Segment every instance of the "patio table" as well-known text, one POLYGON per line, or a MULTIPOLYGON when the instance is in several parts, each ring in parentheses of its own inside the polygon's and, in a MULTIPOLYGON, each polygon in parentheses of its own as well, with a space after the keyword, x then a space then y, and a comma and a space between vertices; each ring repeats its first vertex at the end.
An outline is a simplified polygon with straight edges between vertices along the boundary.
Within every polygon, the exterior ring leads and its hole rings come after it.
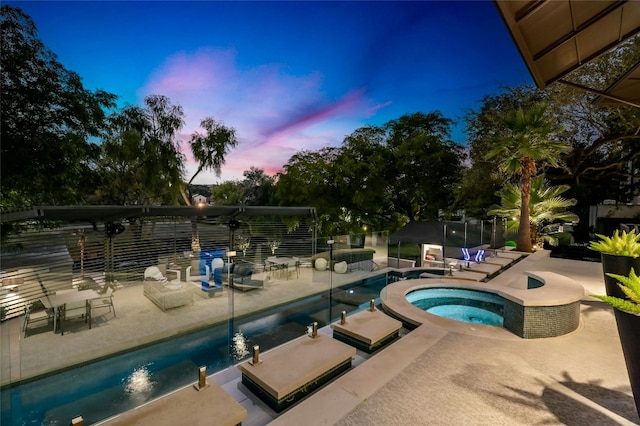
POLYGON ((273 265, 280 276, 282 276, 284 270, 286 270, 287 266, 291 263, 297 261, 292 257, 271 257, 266 260, 272 265, 273 265))
POLYGON ((85 301, 86 307, 86 314, 89 321, 89 326, 91 329, 91 310, 89 302, 91 300, 100 298, 101 296, 97 291, 88 289, 90 290, 85 290, 61 293, 59 294, 45 296, 39 299, 46 309, 54 310, 54 333, 57 328, 57 320, 60 310, 68 303, 83 301, 85 301))

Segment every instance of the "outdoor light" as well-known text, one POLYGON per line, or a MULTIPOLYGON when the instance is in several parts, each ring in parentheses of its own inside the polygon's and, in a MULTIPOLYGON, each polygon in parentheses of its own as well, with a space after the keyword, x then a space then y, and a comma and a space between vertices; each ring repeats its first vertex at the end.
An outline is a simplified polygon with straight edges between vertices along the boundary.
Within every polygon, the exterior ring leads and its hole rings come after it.
POLYGON ((249 364, 253 365, 257 365, 262 363, 262 361, 260 359, 260 350, 259 345, 254 345, 253 348, 253 353, 252 360, 249 361, 249 364))
POLYGON ((334 240, 327 240, 327 244, 329 244, 329 313, 331 313, 331 302, 333 295, 333 244, 334 240))
MULTIPOLYGON (((236 251, 229 251, 227 252, 228 262, 230 263, 232 262, 232 258, 236 256, 236 251)), ((228 273, 228 281, 231 287, 232 285, 233 287, 233 280, 231 272, 231 268, 229 268, 227 269, 228 273)))
POLYGON ((235 231, 240 228, 241 223, 237 220, 233 219, 229 221, 228 225, 231 231, 235 231))
POLYGON ((107 222, 105 225, 105 229, 107 236, 111 237, 112 236, 123 233, 125 231, 125 227, 121 224, 119 223, 107 222))
POLYGON ((203 367, 199 367, 198 382, 198 384, 193 386, 199 391, 211 386, 207 383, 206 378, 206 366, 201 366, 203 367))
POLYGON ((344 325, 346 322, 346 311, 342 311, 341 313, 341 317, 340 324, 344 325))

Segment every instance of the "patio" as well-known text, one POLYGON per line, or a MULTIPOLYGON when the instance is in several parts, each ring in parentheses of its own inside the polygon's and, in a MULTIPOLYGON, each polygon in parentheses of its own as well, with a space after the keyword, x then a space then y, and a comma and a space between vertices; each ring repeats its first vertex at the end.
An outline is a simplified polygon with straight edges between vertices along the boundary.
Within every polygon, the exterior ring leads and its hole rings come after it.
MULTIPOLYGON (((585 295, 581 308, 582 324, 576 332, 558 338, 526 340, 492 337, 490 331, 471 326, 462 333, 447 327, 447 319, 441 325, 420 326, 369 358, 358 351, 356 366, 302 402, 280 414, 275 413, 242 385, 238 368, 231 368, 210 377, 247 409, 248 415, 244 425, 289 424, 321 425, 411 424, 635 424, 639 422, 635 409, 611 309, 585 295)), ((82 327, 63 336, 46 331, 21 338, 19 318, 2 323, 2 359, 10 352, 22 377, 39 374, 129 347, 133 341, 142 343, 224 319, 228 311, 228 289, 223 298, 195 299, 192 306, 162 311, 142 296, 141 285, 117 289, 114 296, 118 317, 95 317, 93 330, 82 327), (45 350, 63 344, 71 350, 62 352, 45 350)), ((600 264, 551 258, 543 251, 531 257, 532 269, 555 272, 573 278, 584 286, 587 294, 604 292, 600 264)), ((317 284, 303 278, 305 267, 299 279, 269 281, 264 291, 235 292, 236 313, 255 304, 300 297, 318 290, 317 284)), ((503 281, 517 276, 526 265, 522 262, 500 276, 503 281)), ((175 421, 168 417, 167 424, 177 424, 180 414, 177 410, 175 421)), ((10 372, 16 380, 16 371, 10 372)))

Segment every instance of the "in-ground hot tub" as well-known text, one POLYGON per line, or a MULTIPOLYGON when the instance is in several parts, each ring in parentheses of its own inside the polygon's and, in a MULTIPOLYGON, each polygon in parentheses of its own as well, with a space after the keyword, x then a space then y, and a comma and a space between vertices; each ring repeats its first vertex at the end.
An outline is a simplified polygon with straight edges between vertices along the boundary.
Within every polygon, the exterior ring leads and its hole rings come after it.
MULTIPOLYGON (((442 319, 427 310, 420 309, 407 300, 407 296, 414 292, 425 289, 444 288, 479 292, 494 295, 502 299, 494 299, 503 303, 502 315, 503 319, 503 328, 522 338, 542 338, 559 336, 575 331, 580 325, 580 302, 585 293, 583 287, 575 281, 561 275, 544 271, 528 272, 524 272, 524 279, 509 284, 475 283, 471 284, 467 281, 451 279, 431 279, 407 280, 388 285, 381 293, 381 303, 384 310, 389 314, 401 320, 408 327, 415 327, 427 323, 463 332, 480 333, 484 323, 478 318, 468 312, 462 314, 470 319, 465 323, 474 323, 473 328, 461 322, 442 319)), ((492 310, 477 306, 477 301, 466 303, 470 306, 480 309, 486 312, 471 311, 485 315, 492 310)), ((485 327, 495 331, 487 333, 496 337, 505 337, 497 327, 485 327)), ((438 308, 435 313, 439 310, 450 308, 438 308)))
POLYGON ((504 309, 505 299, 496 294, 481 291, 458 288, 442 287, 424 288, 412 291, 406 295, 406 299, 413 305, 429 313, 443 317, 472 324, 492 325, 502 327, 504 322, 504 309))

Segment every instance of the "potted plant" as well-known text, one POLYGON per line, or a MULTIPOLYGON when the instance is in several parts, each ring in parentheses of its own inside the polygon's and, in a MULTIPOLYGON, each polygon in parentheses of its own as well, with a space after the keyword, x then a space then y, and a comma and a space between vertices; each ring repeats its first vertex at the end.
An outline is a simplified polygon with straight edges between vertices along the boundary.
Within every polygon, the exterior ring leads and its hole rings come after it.
POLYGON ((638 414, 640 417, 640 278, 632 267, 628 276, 609 273, 607 275, 616 280, 620 290, 626 297, 622 298, 606 295, 591 295, 613 306, 618 330, 631 386, 638 414))
POLYGON ((275 249, 276 251, 279 247, 281 243, 279 240, 273 239, 275 240, 272 240, 268 241, 268 244, 271 250, 272 255, 275 255, 275 249))
POLYGON ((601 241, 593 241, 589 244, 589 248, 601 253, 601 257, 606 291, 608 296, 624 299, 625 295, 617 284, 617 280, 608 274, 612 274, 624 276, 628 276, 632 268, 640 272, 640 234, 635 229, 629 232, 615 230, 612 236, 608 237, 600 234, 595 234, 601 241))

